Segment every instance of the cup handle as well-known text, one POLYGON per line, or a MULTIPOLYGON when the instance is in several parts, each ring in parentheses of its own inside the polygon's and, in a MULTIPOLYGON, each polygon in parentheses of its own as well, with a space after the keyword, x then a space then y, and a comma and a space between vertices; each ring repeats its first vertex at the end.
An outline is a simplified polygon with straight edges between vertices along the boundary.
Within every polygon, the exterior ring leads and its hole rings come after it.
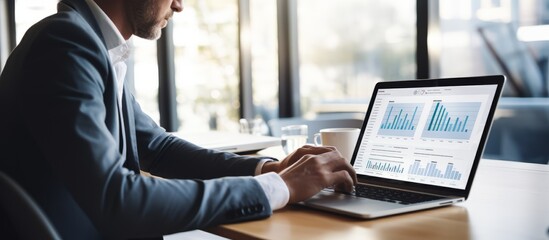
POLYGON ((322 146, 321 140, 320 136, 321 137, 320 133, 315 133, 314 136, 313 141, 316 146, 322 146), (318 141, 319 139, 320 141, 320 142, 318 141))

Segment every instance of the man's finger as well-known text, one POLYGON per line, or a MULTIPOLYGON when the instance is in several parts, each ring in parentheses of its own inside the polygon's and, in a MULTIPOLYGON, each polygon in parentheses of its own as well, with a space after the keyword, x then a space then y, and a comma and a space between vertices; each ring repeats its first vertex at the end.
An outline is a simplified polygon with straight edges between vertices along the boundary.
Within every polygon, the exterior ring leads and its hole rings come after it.
POLYGON ((355 183, 354 185, 353 179, 349 173, 349 172, 343 170, 341 171, 337 171, 330 175, 331 180, 329 178, 330 184, 331 186, 335 186, 335 190, 340 191, 348 192, 352 192, 354 188, 355 183))
POLYGON ((331 159, 327 164, 329 168, 332 172, 345 171, 347 171, 350 176, 351 176, 352 180, 352 181, 355 185, 357 182, 356 172, 354 168, 343 158, 338 154, 336 155, 338 156, 331 156, 327 159, 331 159))
POLYGON ((331 147, 327 147, 311 146, 306 145, 298 149, 289 155, 290 156, 294 155, 300 157, 304 155, 310 154, 317 155, 330 152, 335 151, 335 148, 331 147))

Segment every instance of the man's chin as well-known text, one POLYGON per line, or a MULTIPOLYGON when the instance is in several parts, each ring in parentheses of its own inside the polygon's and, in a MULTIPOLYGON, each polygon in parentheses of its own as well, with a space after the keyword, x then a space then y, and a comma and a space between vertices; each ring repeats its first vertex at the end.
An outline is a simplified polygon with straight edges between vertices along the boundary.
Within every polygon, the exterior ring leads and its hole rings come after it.
POLYGON ((158 40, 161 36, 161 29, 159 28, 155 28, 155 29, 148 31, 142 32, 138 32, 133 35, 136 35, 138 37, 150 40, 158 40))

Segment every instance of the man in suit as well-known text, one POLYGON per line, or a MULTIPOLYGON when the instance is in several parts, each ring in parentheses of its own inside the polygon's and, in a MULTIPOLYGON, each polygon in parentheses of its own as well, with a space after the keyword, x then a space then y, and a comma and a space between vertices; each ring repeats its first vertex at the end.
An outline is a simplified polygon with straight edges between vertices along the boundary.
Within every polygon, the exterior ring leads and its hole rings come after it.
POLYGON ((159 236, 170 233, 225 223, 264 218, 288 203, 294 203, 307 199, 325 187, 334 186, 350 192, 356 181, 355 171, 333 147, 303 147, 279 162, 268 159, 246 157, 201 148, 167 133, 142 111, 132 95, 124 88, 125 64, 129 49, 125 41, 133 35, 156 40, 174 12, 181 12, 183 8, 181 0, 62 0, 58 6, 59 12, 39 22, 31 28, 11 55, 0 78, 0 170, 6 172, 26 189, 44 211, 62 237, 68 239, 138 238, 159 236), (164 178, 154 178, 140 175, 141 170, 164 178))

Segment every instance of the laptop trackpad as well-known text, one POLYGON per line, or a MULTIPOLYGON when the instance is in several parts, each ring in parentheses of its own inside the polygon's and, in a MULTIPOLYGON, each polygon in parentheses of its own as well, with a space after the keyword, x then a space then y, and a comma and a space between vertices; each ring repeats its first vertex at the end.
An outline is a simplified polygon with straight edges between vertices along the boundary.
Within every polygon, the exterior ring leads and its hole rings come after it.
POLYGON ((333 209, 337 211, 342 211, 347 212, 356 213, 360 215, 368 215, 368 213, 371 213, 405 207, 404 205, 393 203, 364 198, 357 197, 350 195, 326 191, 322 191, 310 199, 304 202, 304 205, 326 209, 333 209))

